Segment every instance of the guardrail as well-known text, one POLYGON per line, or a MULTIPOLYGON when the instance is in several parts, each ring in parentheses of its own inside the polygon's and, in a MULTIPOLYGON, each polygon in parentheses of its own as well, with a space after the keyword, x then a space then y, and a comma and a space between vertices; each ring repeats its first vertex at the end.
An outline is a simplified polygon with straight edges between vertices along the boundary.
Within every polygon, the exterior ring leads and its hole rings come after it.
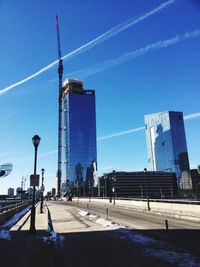
POLYGON ((1 207, 0 208, 0 215, 2 213, 10 210, 13 209, 23 206, 26 206, 24 205, 28 204, 32 202, 28 200, 29 201, 19 202, 21 203, 16 203, 14 204, 1 207))
POLYGON ((25 202, 18 203, 11 205, 10 205, 3 207, 0 208, 0 225, 1 225, 11 218, 13 215, 20 211, 24 208, 31 204, 31 201, 29 200, 27 201, 23 201, 25 202))

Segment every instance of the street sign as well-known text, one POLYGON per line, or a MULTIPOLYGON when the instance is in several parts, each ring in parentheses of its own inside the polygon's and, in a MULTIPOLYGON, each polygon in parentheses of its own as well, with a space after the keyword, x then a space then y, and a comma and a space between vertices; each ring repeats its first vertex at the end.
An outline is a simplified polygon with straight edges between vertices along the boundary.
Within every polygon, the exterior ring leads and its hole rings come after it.
POLYGON ((39 186, 39 175, 31 175, 30 178, 30 186, 39 186))

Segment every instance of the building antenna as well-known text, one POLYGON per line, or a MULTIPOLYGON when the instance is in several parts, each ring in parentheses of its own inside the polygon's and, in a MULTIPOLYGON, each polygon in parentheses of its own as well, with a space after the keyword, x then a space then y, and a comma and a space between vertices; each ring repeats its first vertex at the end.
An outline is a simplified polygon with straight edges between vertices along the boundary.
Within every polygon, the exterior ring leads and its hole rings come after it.
POLYGON ((59 85, 58 104, 58 160, 57 179, 57 197, 60 198, 61 196, 61 186, 62 168, 62 82, 63 68, 63 64, 61 52, 60 40, 59 25, 58 21, 58 17, 56 14, 56 20, 57 38, 58 57, 58 67, 59 85))

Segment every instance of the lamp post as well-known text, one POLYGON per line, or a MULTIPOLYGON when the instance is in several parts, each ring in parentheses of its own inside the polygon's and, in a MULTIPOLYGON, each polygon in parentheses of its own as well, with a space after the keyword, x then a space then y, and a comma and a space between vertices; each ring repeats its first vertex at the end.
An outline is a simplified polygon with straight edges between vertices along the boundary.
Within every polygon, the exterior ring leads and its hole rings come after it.
POLYGON ((141 195, 142 200, 143 198, 143 187, 144 186, 140 185, 141 195))
POLYGON ((147 202, 147 210, 150 211, 149 197, 148 190, 147 181, 146 172, 147 174, 147 170, 148 169, 144 168, 145 183, 146 194, 147 202))
MULTIPOLYGON (((35 232, 36 231, 35 226, 35 185, 34 183, 33 188, 32 204, 31 213, 30 230, 28 231, 33 232, 35 232)), ((37 135, 35 135, 32 139, 33 144, 35 149, 34 164, 34 177, 36 177, 37 160, 37 152, 40 141, 41 138, 37 135)))
POLYGON ((173 189, 171 185, 171 199, 173 199, 173 189))
POLYGON ((162 193, 162 189, 160 189, 160 193, 161 201, 163 197, 162 193))
POLYGON ((43 198, 44 186, 43 181, 44 183, 44 173, 45 169, 43 167, 41 170, 42 175, 42 179, 41 192, 41 198, 40 209, 40 213, 43 213, 43 198))

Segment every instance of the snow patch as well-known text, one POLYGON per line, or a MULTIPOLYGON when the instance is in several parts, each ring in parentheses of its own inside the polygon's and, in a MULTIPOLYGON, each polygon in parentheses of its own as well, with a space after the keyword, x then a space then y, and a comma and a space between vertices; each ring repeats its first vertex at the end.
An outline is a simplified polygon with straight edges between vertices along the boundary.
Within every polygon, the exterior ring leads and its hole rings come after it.
POLYGON ((9 230, 11 228, 30 210, 31 206, 30 204, 29 206, 25 208, 21 211, 17 213, 13 216, 0 227, 0 231, 3 230, 9 230))
POLYGON ((11 239, 9 231, 5 230, 1 230, 0 233, 0 239, 4 239, 9 240, 11 239))
POLYGON ((87 216, 87 220, 88 218, 91 222, 92 220, 94 221, 99 224, 100 224, 104 227, 110 230, 114 230, 120 228, 124 228, 124 227, 112 221, 108 220, 106 220, 102 218, 97 219, 98 217, 97 215, 91 214, 87 211, 81 210, 79 210, 79 214, 82 216, 87 216))
POLYGON ((54 241, 53 242, 57 241, 57 233, 53 231, 50 232, 50 238, 49 236, 50 241, 54 241))
POLYGON ((13 227, 26 213, 30 210, 31 206, 30 204, 29 206, 25 208, 21 211, 12 216, 11 218, 2 225, 0 227, 0 239, 4 239, 9 240, 11 239, 9 232, 9 229, 13 227))
POLYGON ((79 214, 82 216, 90 215, 89 212, 81 210, 79 210, 79 214))
POLYGON ((200 263, 195 257, 188 253, 181 253, 169 250, 163 250, 165 249, 160 250, 156 249, 147 249, 145 253, 146 255, 153 256, 160 258, 161 258, 165 261, 172 263, 175 263, 176 266, 181 267, 200 267, 200 263))
POLYGON ((108 220, 102 219, 104 218, 100 218, 96 220, 96 223, 100 224, 106 228, 110 230, 113 230, 117 229, 122 228, 124 227, 114 222, 108 220))
POLYGON ((149 237, 139 233, 131 231, 132 230, 126 229, 121 228, 116 231, 121 234, 120 235, 119 237, 123 239, 127 239, 144 245, 150 244, 159 243, 159 242, 149 237))
POLYGON ((65 239, 64 235, 58 235, 56 232, 52 231, 50 236, 49 241, 53 242, 57 245, 56 246, 64 247, 64 243, 65 239))
POLYGON ((89 216, 88 214, 88 219, 91 220, 95 220, 97 217, 97 215, 90 214, 89 216))

